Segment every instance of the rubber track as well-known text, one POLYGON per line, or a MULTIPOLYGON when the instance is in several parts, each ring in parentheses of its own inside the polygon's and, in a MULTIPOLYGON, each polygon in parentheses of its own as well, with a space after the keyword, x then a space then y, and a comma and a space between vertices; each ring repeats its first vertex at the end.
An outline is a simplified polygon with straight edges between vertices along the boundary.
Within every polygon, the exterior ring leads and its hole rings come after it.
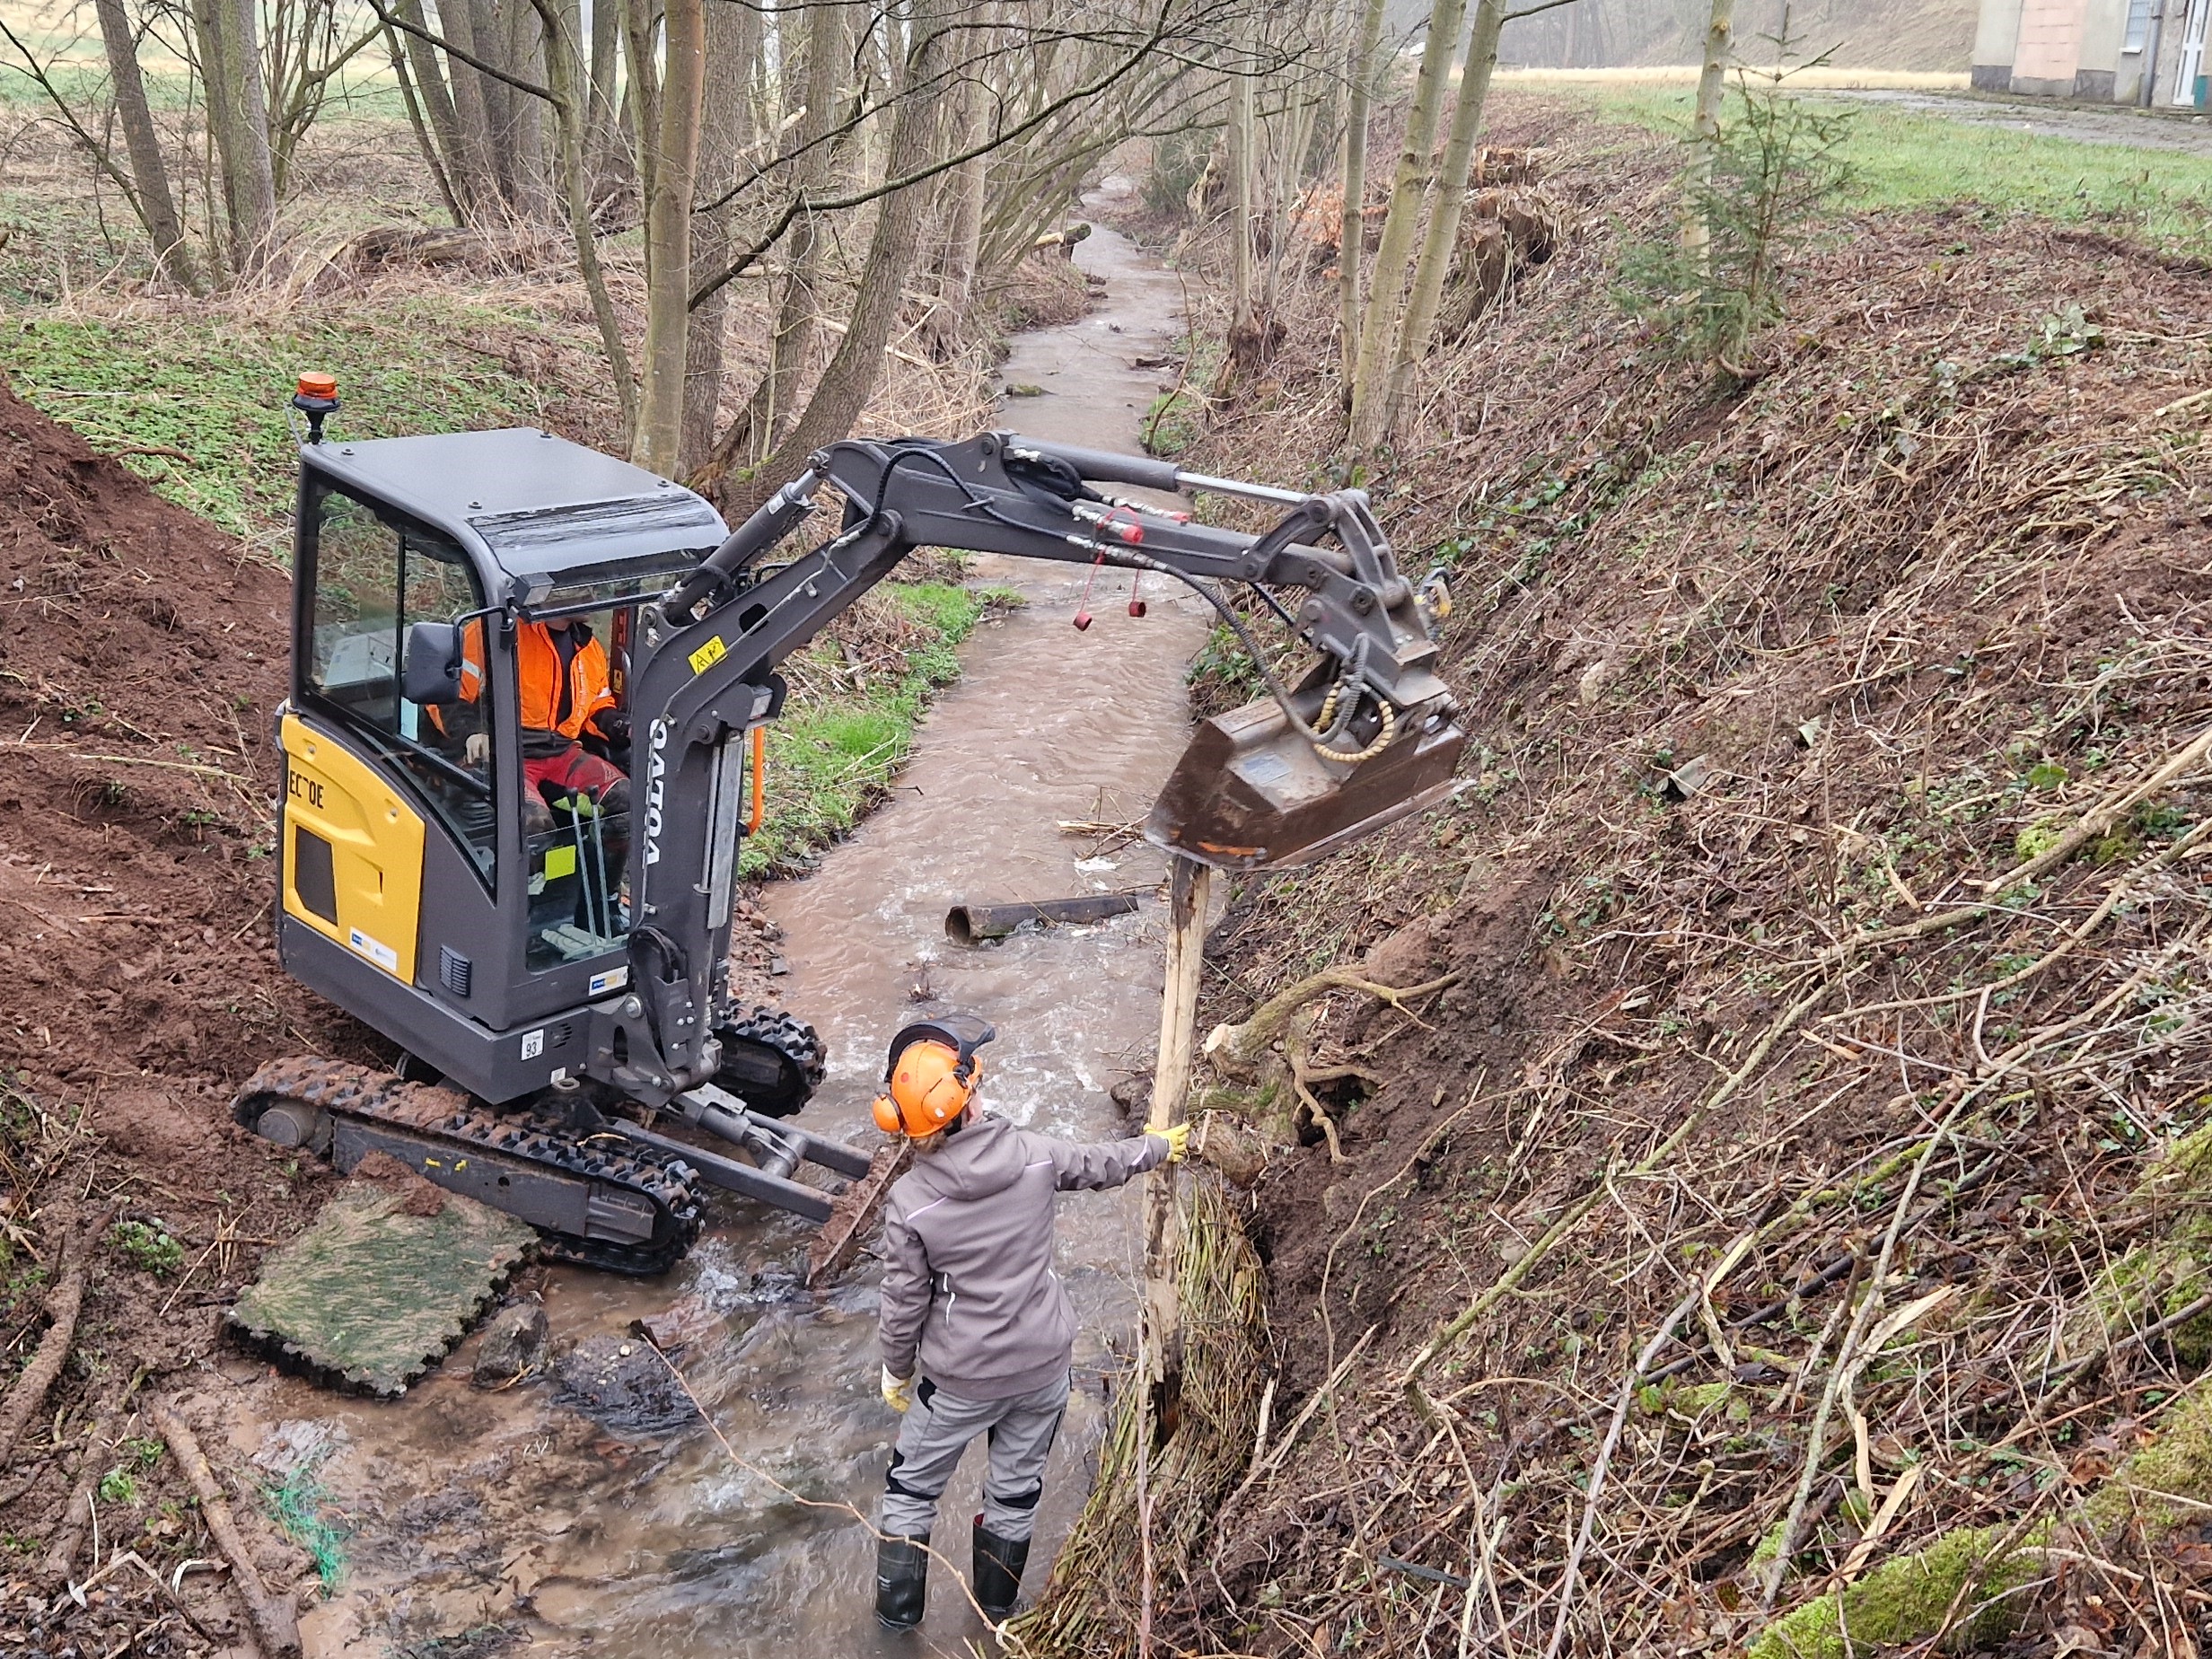
POLYGON ((656 1275, 673 1266, 689 1251, 703 1225, 699 1204, 681 1160, 605 1134, 580 1137, 541 1112, 504 1114, 476 1105, 452 1088, 407 1083, 386 1073, 346 1062, 299 1057, 271 1062, 255 1074, 235 1097, 235 1119, 250 1130, 280 1098, 297 1100, 338 1116, 375 1123, 421 1142, 457 1148, 481 1147, 584 1180, 630 1189, 654 1206, 658 1244, 623 1245, 540 1228, 545 1255, 557 1260, 631 1276, 656 1275))
POLYGON ((777 1110, 781 1102, 747 1102, 778 1116, 793 1116, 820 1085, 826 1073, 827 1046, 813 1026, 789 1013, 764 1004, 732 1009, 729 1018, 716 1027, 716 1035, 726 1042, 733 1040, 765 1048, 778 1053, 797 1068, 803 1084, 796 1102, 777 1110))

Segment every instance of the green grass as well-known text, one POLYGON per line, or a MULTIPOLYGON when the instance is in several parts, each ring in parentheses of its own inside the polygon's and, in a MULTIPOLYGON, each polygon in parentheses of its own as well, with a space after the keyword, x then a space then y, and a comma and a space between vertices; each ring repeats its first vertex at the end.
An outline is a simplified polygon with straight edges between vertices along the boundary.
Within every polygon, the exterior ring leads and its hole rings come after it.
POLYGON ((804 866, 808 855, 846 835, 882 795, 910 751, 917 724, 934 693, 959 675, 957 649, 988 608, 985 595, 958 585, 888 584, 876 590, 917 628, 899 679, 873 683, 865 691, 816 697, 794 694, 784 715, 769 730, 768 810, 762 830, 743 842, 742 869, 754 877, 804 866))
POLYGON ((265 323, 217 310, 127 321, 66 316, 29 318, 0 328, 0 364, 21 396, 80 431, 100 450, 173 452, 124 455, 124 462, 150 481, 159 493, 233 531, 268 540, 291 512, 296 462, 288 402, 299 370, 319 367, 337 373, 345 407, 330 426, 333 436, 362 438, 536 422, 543 416, 544 395, 487 348, 498 338, 548 330, 528 312, 441 298, 421 298, 345 315, 306 312, 265 323))
MULTIPOLYGON (((2160 244, 2199 248, 2212 242, 2212 156, 2079 142, 1982 123, 1954 121, 1872 105, 1858 105, 1839 154, 1848 174, 1841 200, 1846 207, 1909 209, 1971 203, 2005 211, 2026 212, 2062 222, 2090 222, 2132 230, 2160 244)), ((1688 130, 1692 94, 1681 88, 1637 87, 1604 90, 1594 96, 1602 118, 1680 139, 1688 130)))

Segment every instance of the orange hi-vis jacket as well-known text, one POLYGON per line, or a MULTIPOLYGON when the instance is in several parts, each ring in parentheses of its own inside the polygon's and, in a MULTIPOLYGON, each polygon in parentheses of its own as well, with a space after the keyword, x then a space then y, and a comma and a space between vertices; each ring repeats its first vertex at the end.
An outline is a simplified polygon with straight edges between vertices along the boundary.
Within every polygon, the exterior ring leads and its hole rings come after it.
MULTIPOLYGON (((617 707, 607 654, 596 637, 584 630, 568 663, 566 688, 562 681, 560 650, 548 624, 525 620, 518 626, 516 643, 521 724, 523 729, 553 732, 575 741, 598 714, 617 707)), ((461 688, 462 700, 473 702, 480 697, 484 681, 482 623, 470 622, 465 631, 461 688)))

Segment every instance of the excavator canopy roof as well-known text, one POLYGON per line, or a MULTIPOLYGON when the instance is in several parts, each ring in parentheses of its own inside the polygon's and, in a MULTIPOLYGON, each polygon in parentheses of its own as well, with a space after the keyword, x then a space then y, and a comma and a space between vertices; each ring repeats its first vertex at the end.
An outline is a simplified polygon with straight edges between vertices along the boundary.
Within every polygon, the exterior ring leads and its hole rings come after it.
POLYGON ((560 601, 556 589, 588 589, 685 569, 724 540, 726 527, 714 506, 693 492, 632 464, 537 429, 517 428, 310 445, 302 451, 305 468, 358 496, 387 505, 453 539, 476 562, 487 594, 529 609, 560 601))

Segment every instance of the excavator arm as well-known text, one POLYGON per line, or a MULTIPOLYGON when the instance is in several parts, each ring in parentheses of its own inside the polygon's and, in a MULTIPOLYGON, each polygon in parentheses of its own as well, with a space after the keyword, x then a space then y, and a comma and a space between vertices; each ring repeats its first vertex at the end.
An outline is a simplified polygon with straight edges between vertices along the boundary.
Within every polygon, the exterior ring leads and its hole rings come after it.
POLYGON ((724 1005, 747 732, 780 713, 786 689, 777 669, 918 548, 935 547, 1157 572, 1189 584, 1242 636, 1268 683, 1269 698, 1203 724, 1153 811, 1147 838, 1179 853, 1228 868, 1272 869, 1314 857, 1446 794, 1463 741, 1435 667, 1435 605, 1406 580, 1362 490, 1305 495, 1183 472, 1167 461, 1088 452, 994 431, 959 443, 847 441, 825 449, 658 602, 643 607, 633 672, 635 839, 632 864, 631 993, 610 1006, 594 1035, 592 1071, 647 1102, 660 1104, 713 1076, 719 1055, 712 1031, 724 1005), (1191 488, 1268 501, 1285 509, 1276 526, 1258 536, 1198 524, 1180 510, 1110 491, 1115 485, 1168 494, 1191 488), (1246 584, 1315 654, 1295 686, 1280 682, 1217 584, 1246 584), (840 530, 812 549, 777 563, 776 551, 817 508, 825 488, 843 498, 840 530))

